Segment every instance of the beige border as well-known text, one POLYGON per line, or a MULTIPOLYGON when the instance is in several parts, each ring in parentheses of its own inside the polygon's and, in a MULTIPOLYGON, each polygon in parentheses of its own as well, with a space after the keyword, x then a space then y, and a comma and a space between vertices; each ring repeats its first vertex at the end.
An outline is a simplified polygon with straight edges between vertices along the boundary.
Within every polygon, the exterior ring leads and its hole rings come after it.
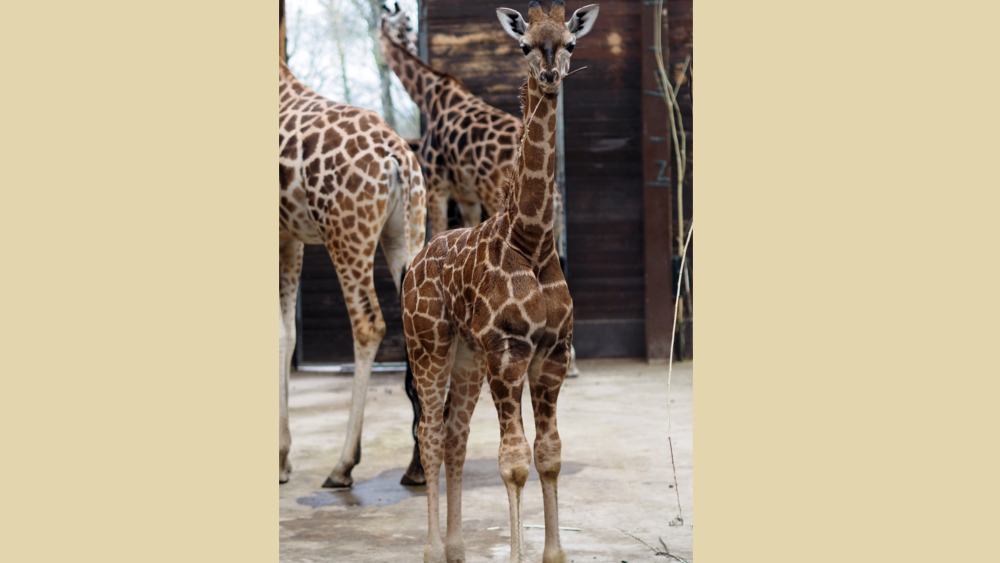
MULTIPOLYGON (((996 94, 997 8, 908 3, 699 2, 696 8, 698 69, 698 287, 697 480, 699 519, 696 547, 699 562, 984 561, 992 556, 998 492, 996 370, 997 269, 996 94)), ((4 147, 4 332, 3 336, 4 520, 0 559, 14 561, 275 561, 276 557, 274 473, 273 81, 274 7, 196 2, 88 4, 20 2, 7 7, 4 147)))
POLYGON ((181 2, 18 2, 4 7, 4 126, 3 281, 5 286, 2 408, 4 505, 0 561, 188 562, 207 561, 274 562, 277 558, 275 458, 275 330, 274 141, 276 8, 271 4, 181 2))
POLYGON ((697 367, 695 428, 698 519, 694 548, 699 562, 986 561, 996 558, 998 455, 1000 376, 994 356, 998 346, 998 146, 997 61, 1000 14, 996 3, 866 2, 701 2, 696 3, 697 117, 697 367))

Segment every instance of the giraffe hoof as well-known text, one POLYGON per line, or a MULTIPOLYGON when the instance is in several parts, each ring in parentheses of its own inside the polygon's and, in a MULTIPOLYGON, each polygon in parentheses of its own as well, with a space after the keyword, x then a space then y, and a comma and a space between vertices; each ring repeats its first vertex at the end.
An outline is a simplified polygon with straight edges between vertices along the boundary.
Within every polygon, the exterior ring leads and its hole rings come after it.
POLYGON ((283 484, 288 482, 290 478, 290 471, 286 470, 284 471, 280 471, 279 474, 279 484, 283 484))
POLYGON ((408 486, 420 486, 426 484, 426 479, 423 468, 420 462, 419 452, 415 446, 414 454, 409 466, 400 481, 401 485, 408 486))
POLYGON ((412 475, 408 472, 403 475, 401 479, 400 484, 406 486, 421 486, 426 485, 426 478, 421 471, 420 475, 412 475))
POLYGON ((552 551, 551 552, 547 551, 543 553, 543 563, 566 563, 566 558, 565 554, 561 548, 552 551))
POLYGON ((332 488, 336 489, 341 488, 348 488, 352 487, 354 480, 348 476, 339 476, 329 475, 321 487, 323 488, 332 488))

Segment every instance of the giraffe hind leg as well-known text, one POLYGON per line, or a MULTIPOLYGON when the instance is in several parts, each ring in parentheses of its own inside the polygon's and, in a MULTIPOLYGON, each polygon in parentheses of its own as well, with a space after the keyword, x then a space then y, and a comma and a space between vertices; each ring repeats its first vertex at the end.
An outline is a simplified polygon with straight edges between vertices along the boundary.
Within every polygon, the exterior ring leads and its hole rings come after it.
POLYGON ((291 368, 291 356, 295 346, 296 335, 295 322, 295 313, 298 283, 301 271, 304 243, 290 239, 279 240, 279 484, 287 482, 290 478, 291 464, 288 458, 291 444, 288 409, 288 380, 291 368))
POLYGON ((354 342, 355 371, 353 378, 351 406, 344 446, 340 459, 322 486, 326 488, 347 488, 353 485, 352 470, 361 460, 361 434, 366 397, 374 359, 386 328, 374 286, 373 277, 375 247, 377 234, 373 233, 366 239, 362 239, 357 245, 328 243, 327 248, 335 264, 347 308, 351 319, 354 342))
POLYGON ((439 502, 439 478, 445 450, 446 433, 444 425, 446 398, 445 391, 449 375, 452 353, 452 344, 450 339, 423 343, 411 352, 412 365, 419 395, 419 399, 423 409, 418 431, 421 459, 425 474, 427 489, 428 515, 428 538, 424 554, 424 563, 445 563, 445 547, 441 540, 439 502))

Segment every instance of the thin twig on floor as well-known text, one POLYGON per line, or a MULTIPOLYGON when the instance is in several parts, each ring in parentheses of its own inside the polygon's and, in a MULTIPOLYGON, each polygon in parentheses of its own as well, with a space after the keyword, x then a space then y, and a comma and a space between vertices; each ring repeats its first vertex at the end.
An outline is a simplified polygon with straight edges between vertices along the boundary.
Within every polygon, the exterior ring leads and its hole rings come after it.
POLYGON ((670 553, 668 548, 661 538, 658 538, 663 548, 663 552, 650 545, 640 538, 620 528, 616 527, 615 528, 638 541, 653 551, 655 555, 669 557, 681 562, 682 563, 688 563, 687 561, 677 556, 670 553))
MULTIPOLYGON (((521 527, 528 529, 545 529, 545 525, 524 525, 521 527)), ((578 532, 583 531, 579 528, 565 527, 559 527, 558 529, 561 531, 574 531, 578 532)), ((485 528, 489 531, 500 530, 506 528, 499 526, 485 528)))
POLYGON ((687 563, 687 561, 677 556, 670 553, 668 548, 662 539, 663 538, 658 538, 660 542, 664 549, 664 551, 662 552, 657 551, 657 555, 661 555, 669 557, 674 559, 683 563, 687 563))

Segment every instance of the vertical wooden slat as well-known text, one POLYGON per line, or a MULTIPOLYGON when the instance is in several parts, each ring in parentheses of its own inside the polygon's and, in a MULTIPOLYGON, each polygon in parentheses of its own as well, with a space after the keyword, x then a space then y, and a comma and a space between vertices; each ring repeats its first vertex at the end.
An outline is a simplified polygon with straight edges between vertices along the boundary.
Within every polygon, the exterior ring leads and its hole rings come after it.
MULTIPOLYGON (((643 165, 644 259, 646 290, 645 317, 647 359, 651 361, 667 360, 669 356, 674 303, 671 258, 672 254, 671 235, 673 231, 670 145, 667 107, 657 80, 656 49, 662 48, 655 44, 655 27, 656 5, 644 0, 641 19, 642 29, 642 67, 643 165)), ((664 30, 663 39, 664 59, 669 61, 667 35, 664 30)), ((668 23, 664 16, 662 24, 668 23)))

